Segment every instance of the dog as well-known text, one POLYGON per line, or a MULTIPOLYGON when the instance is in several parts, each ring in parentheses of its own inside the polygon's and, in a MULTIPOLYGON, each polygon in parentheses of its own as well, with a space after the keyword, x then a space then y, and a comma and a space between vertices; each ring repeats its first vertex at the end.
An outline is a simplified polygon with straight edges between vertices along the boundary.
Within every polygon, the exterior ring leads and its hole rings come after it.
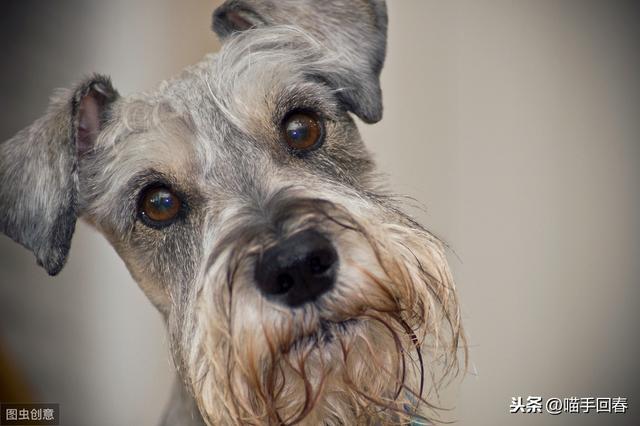
POLYGON ((124 261, 130 273, 166 321, 174 364, 179 377, 162 423, 167 425, 308 424, 312 425, 393 424, 426 421, 436 414, 429 397, 445 377, 458 373, 464 338, 456 292, 442 242, 398 208, 398 198, 383 190, 372 159, 358 133, 353 116, 368 124, 380 121, 383 109, 379 78, 386 54, 387 11, 384 0, 298 0, 228 0, 213 13, 213 27, 224 46, 150 92, 121 97, 108 77, 97 74, 53 96, 46 114, 0 146, 0 230, 33 252, 39 265, 53 276, 65 265, 77 218, 85 220, 105 236, 124 261))

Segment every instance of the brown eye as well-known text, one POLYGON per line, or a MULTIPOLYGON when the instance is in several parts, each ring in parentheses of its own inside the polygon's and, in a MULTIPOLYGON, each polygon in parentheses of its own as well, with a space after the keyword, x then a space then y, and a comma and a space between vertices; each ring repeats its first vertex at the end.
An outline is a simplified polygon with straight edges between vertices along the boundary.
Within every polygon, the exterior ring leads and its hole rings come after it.
POLYGON ((283 136, 288 146, 297 151, 307 151, 320 145, 324 135, 324 130, 321 121, 314 113, 299 111, 289 114, 283 121, 283 136))
POLYGON ((182 203, 176 195, 166 187, 154 187, 145 191, 142 196, 139 209, 140 216, 145 224, 154 227, 163 227, 172 223, 177 217, 181 210, 182 203))

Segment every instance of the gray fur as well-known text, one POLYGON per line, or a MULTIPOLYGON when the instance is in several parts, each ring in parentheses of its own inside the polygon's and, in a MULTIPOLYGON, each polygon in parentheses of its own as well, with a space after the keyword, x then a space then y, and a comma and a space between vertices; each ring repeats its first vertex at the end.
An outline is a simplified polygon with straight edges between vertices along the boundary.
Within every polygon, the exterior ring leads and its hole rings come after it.
POLYGON ((229 0, 215 11, 213 21, 213 28, 222 39, 227 38, 246 28, 236 28, 233 21, 229 19, 229 14, 235 14, 246 20, 248 24, 255 28, 264 26, 289 25, 300 27, 314 37, 328 49, 340 53, 341 59, 334 70, 316 76, 323 79, 340 91, 338 96, 347 107, 364 121, 370 123, 379 121, 382 117, 382 97, 379 79, 386 53, 387 15, 385 2, 381 0, 326 1, 308 0, 229 0))
MULTIPOLYGON (((222 50, 148 92, 119 99, 107 80, 95 78, 55 98, 47 115, 0 146, 0 206, 9 213, 0 218, 0 230, 34 251, 40 263, 52 274, 62 268, 78 214, 104 234, 122 257, 135 280, 166 319, 174 362, 180 377, 164 424, 238 424, 254 417, 257 423, 286 423, 265 397, 252 396, 251 387, 236 395, 232 386, 249 386, 244 373, 253 361, 268 371, 271 364, 263 358, 270 352, 266 328, 284 345, 293 345, 308 341, 332 341, 337 333, 348 339, 361 335, 366 342, 385 338, 378 324, 367 322, 372 312, 383 316, 397 308, 396 317, 382 317, 386 321, 399 321, 415 333, 401 353, 408 354, 420 334, 425 342, 434 322, 447 321, 456 346, 460 337, 455 293, 439 241, 394 207, 393 200, 378 189, 374 166, 349 111, 370 123, 382 118, 379 76, 385 56, 386 12, 384 1, 231 1, 214 13, 214 28, 225 42, 222 50), (263 298, 256 288, 253 273, 256 261, 268 247, 289 235, 311 227, 332 239, 342 260, 335 288, 316 302, 291 311, 263 298), (318 149, 301 155, 291 151, 282 140, 281 123, 290 110, 313 110, 324 122, 325 141, 318 149), (184 209, 174 223, 161 229, 144 225, 137 210, 145 187, 162 184, 180 196, 184 209), (99 133, 89 140, 90 149, 78 151, 79 103, 87 96, 97 96, 99 133)), ((356 406, 358 396, 341 393, 343 384, 326 381, 330 390, 321 407, 299 419, 311 425, 324 418, 328 424, 349 424, 362 414, 356 406)), ((371 389, 382 388, 380 397, 389 398, 389 382, 367 372, 366 362, 359 362, 352 368, 371 380, 371 389)), ((372 422, 400 421, 407 402, 396 401, 402 412, 378 413, 372 422)), ((327 343, 325 356, 336 357, 336 348, 327 343)), ((401 336, 383 346, 398 346, 401 336)))
POLYGON ((68 253, 78 213, 77 139, 78 105, 82 97, 95 87, 101 87, 110 103, 117 95, 107 78, 96 75, 79 84, 75 90, 61 90, 54 95, 45 116, 0 145, 0 231, 34 252, 38 263, 51 275, 57 274, 63 267, 68 253))

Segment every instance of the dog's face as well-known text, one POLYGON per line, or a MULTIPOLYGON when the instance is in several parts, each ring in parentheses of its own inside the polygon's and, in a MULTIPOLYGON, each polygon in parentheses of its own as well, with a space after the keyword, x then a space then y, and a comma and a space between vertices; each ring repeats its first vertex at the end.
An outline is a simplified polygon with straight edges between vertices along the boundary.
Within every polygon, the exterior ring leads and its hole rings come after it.
POLYGON ((383 1, 362 0, 345 9, 341 2, 229 1, 214 14, 214 28, 225 42, 223 50, 159 86, 155 92, 121 98, 105 78, 96 76, 53 100, 48 115, 0 146, 0 202, 7 215, 0 220, 0 230, 30 248, 49 273, 57 273, 65 261, 76 217, 81 216, 102 232, 112 243, 145 293, 166 317, 176 368, 208 424, 267 423, 351 424, 355 422, 398 422, 423 413, 429 366, 447 370, 455 364, 460 328, 455 292, 440 241, 394 207, 395 202, 378 189, 373 164, 349 113, 371 123, 380 120, 382 109, 378 79, 385 51, 386 13, 383 1))

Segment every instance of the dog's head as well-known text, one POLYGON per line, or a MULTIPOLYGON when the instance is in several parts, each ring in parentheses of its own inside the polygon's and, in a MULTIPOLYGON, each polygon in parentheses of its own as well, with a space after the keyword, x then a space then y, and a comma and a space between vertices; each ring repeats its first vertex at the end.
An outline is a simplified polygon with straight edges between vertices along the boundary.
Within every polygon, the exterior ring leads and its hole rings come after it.
POLYGON ((74 89, 56 94, 46 115, 0 146, 0 230, 33 251, 39 263, 51 274, 59 272, 66 259, 76 219, 81 216, 106 236, 124 260, 134 278, 167 320, 175 364, 208 423, 272 423, 350 424, 367 420, 398 422, 423 413, 430 384, 424 383, 430 366, 446 371, 457 365, 456 352, 461 335, 456 294, 440 241, 396 208, 394 200, 378 189, 372 161, 349 114, 353 113, 367 123, 381 120, 382 108, 379 77, 385 54, 387 16, 383 0, 333 1, 228 1, 214 13, 214 29, 224 42, 223 49, 150 92, 121 98, 106 77, 93 76, 74 89))

